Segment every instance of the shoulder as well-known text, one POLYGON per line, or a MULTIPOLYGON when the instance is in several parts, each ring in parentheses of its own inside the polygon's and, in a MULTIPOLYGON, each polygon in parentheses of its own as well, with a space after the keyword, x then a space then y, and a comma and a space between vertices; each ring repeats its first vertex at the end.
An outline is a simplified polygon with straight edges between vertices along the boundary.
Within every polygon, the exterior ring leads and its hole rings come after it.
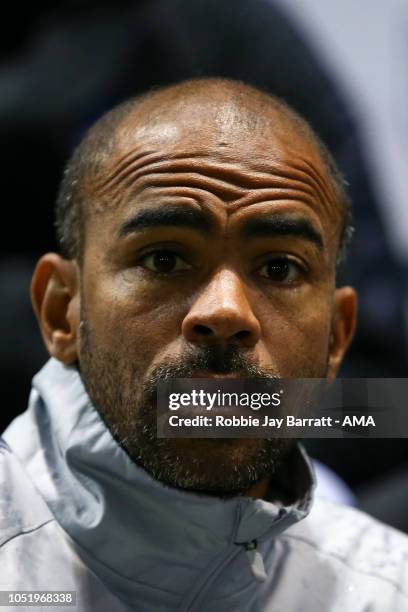
POLYGON ((72 546, 28 476, 17 458, 7 446, 0 437, 0 568, 0 589, 11 590, 50 590, 50 570, 51 566, 55 589, 68 590, 75 590, 78 579, 85 571, 72 546))
POLYGON ((0 549, 8 542, 20 534, 31 533, 54 520, 52 515, 45 503, 35 489, 31 481, 23 469, 20 463, 8 447, 4 440, 0 437, 0 549))
POLYGON ((395 590, 408 599, 408 536, 380 522, 357 509, 328 502, 316 498, 309 516, 289 529, 281 536, 297 543, 297 549, 313 551, 313 555, 331 564, 350 578, 352 577, 361 584, 366 580, 367 585, 390 588, 395 590))

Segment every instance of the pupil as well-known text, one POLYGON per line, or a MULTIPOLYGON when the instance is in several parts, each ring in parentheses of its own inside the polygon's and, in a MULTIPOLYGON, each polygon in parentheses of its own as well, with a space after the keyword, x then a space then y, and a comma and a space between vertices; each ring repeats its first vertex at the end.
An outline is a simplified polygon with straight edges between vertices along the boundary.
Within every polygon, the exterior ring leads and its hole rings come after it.
POLYGON ((289 262, 285 260, 275 260, 268 263, 268 276, 273 279, 281 281, 286 279, 289 271, 289 262))
POLYGON ((154 265, 157 271, 164 273, 169 272, 174 268, 176 262, 176 258, 174 254, 164 251, 154 254, 154 265))

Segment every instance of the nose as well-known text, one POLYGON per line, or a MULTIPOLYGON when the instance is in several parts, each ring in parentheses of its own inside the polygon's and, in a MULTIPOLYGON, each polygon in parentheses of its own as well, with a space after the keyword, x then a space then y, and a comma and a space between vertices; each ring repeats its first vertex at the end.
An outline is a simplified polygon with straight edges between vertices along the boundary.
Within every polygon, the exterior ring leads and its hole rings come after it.
POLYGON ((224 269, 217 272, 195 301, 182 323, 182 333, 187 341, 193 343, 204 344, 215 340, 227 342, 233 340, 238 341, 242 347, 249 348, 253 347, 259 339, 261 331, 260 324, 249 303, 245 286, 240 277, 231 270, 224 269))

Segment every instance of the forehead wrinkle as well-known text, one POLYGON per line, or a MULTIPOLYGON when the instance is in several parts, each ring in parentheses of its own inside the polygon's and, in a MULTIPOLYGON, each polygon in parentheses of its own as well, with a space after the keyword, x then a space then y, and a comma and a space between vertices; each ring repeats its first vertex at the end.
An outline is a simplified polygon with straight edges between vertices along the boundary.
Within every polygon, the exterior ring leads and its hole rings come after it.
MULTIPOLYGON (((331 240, 337 235, 340 239, 339 227, 342 216, 337 194, 334 188, 332 179, 327 176, 328 180, 325 179, 314 165, 308 160, 300 156, 297 161, 288 161, 287 164, 303 175, 303 181, 309 184, 313 189, 315 194, 319 196, 317 199, 321 204, 323 209, 329 217, 337 218, 336 225, 331 232, 328 228, 328 235, 331 240)), ((326 176, 329 170, 325 170, 326 176)))
POLYGON ((117 161, 113 163, 111 171, 107 173, 102 173, 102 176, 97 177, 94 181, 95 188, 101 193, 113 186, 118 182, 120 182, 121 178, 131 172, 133 167, 140 167, 147 163, 160 159, 160 155, 152 151, 147 151, 139 152, 131 151, 120 157, 117 161))
POLYGON ((143 203, 144 204, 151 202, 155 202, 159 201, 165 203, 174 203, 187 204, 198 209, 203 209, 207 208, 209 204, 208 193, 204 190, 197 190, 194 188, 183 186, 175 187, 155 186, 146 188, 143 194, 144 196, 142 201, 137 199, 130 199, 130 203, 134 203, 136 205, 143 203))
POLYGON ((213 185, 216 191, 224 194, 229 200, 244 196, 244 190, 257 189, 268 187, 286 188, 281 181, 290 180, 291 184, 290 188, 302 190, 313 197, 316 191, 316 183, 311 179, 305 180, 305 172, 301 170, 285 169, 280 165, 274 164, 270 165, 269 172, 260 172, 251 168, 249 164, 242 164, 240 169, 236 163, 215 163, 211 160, 211 156, 186 159, 182 154, 174 158, 163 160, 162 156, 155 155, 150 157, 145 156, 141 159, 139 154, 135 162, 122 169, 121 174, 111 177, 109 183, 105 182, 105 188, 98 191, 101 196, 110 194, 114 198, 118 198, 120 189, 128 190, 132 184, 147 176, 152 180, 157 179, 162 185, 166 174, 172 177, 168 179, 169 184, 176 184, 178 180, 190 184, 195 180, 201 180, 213 185))
POLYGON ((301 189, 285 188, 266 188, 253 191, 236 201, 233 206, 234 212, 243 208, 249 206, 271 202, 298 202, 307 206, 316 212, 316 199, 313 195, 301 189))
MULTIPOLYGON (((166 173, 179 173, 188 174, 193 173, 204 177, 217 179, 229 183, 235 187, 245 189, 256 189, 275 184, 287 179, 296 184, 309 185, 312 192, 316 191, 316 184, 306 171, 301 169, 288 169, 283 165, 271 164, 267 172, 260 172, 252 167, 251 163, 240 160, 239 164, 235 161, 221 163, 212 161, 211 156, 192 159, 182 157, 163 160, 151 165, 152 171, 159 170, 161 174, 166 173), (308 180, 303 179, 306 175, 308 180)), ((135 169, 135 179, 141 175, 143 171, 135 169)), ((147 173, 150 169, 148 164, 144 169, 147 173)))
MULTIPOLYGON (((111 171, 105 176, 95 179, 94 183, 96 188, 102 193, 112 187, 115 187, 121 180, 126 178, 130 173, 141 169, 151 163, 165 161, 163 154, 157 151, 149 150, 141 152, 137 150, 132 150, 117 158, 112 165, 111 171)), ((179 154, 175 153, 171 155, 171 159, 176 159, 183 156, 183 152, 179 154)), ((189 157, 195 157, 200 156, 200 152, 192 152, 189 157)))
MULTIPOLYGON (((244 201, 248 203, 255 199, 266 198, 270 200, 290 199, 302 202, 315 208, 316 201, 320 201, 324 208, 324 195, 317 184, 304 171, 296 171, 279 168, 279 175, 276 171, 276 165, 272 166, 275 172, 263 173, 237 169, 236 165, 215 165, 206 163, 203 169, 203 160, 197 160, 197 164, 186 163, 185 159, 177 161, 166 162, 155 167, 168 169, 168 173, 153 173, 139 177, 134 193, 138 194, 144 189, 156 186, 162 186, 175 187, 183 185, 193 188, 204 189, 225 199, 229 202, 235 201, 231 206, 240 205, 244 201), (174 172, 174 170, 190 170, 195 164, 201 172, 174 172), (226 176, 229 180, 220 180, 219 176, 226 176), (234 178, 234 183, 230 180, 234 178)), ((130 189, 135 180, 130 180, 123 185, 126 190, 130 189)), ((114 195, 119 196, 118 189, 114 195)))
POLYGON ((337 199, 335 191, 333 188, 333 181, 329 177, 329 181, 324 180, 321 175, 315 167, 306 158, 299 157, 299 164, 291 162, 293 167, 303 173, 310 178, 315 187, 319 189, 323 195, 322 200, 330 203, 333 199, 337 199))
POLYGON ((244 190, 226 181, 206 176, 197 172, 190 172, 188 173, 152 173, 138 177, 137 181, 133 180, 129 180, 115 190, 113 197, 118 196, 121 191, 137 195, 141 192, 149 188, 160 187, 179 187, 184 186, 203 191, 213 194, 226 201, 230 201, 242 196, 244 190))
POLYGON ((215 195, 228 202, 232 211, 243 206, 264 201, 294 201, 302 203, 315 210, 319 194, 304 180, 293 180, 293 173, 285 173, 284 177, 268 174, 257 176, 255 181, 253 174, 250 181, 253 187, 246 189, 236 187, 231 183, 196 173, 159 173, 144 174, 136 181, 128 178, 124 185, 119 185, 108 194, 106 193, 98 198, 98 211, 107 203, 120 205, 124 198, 135 197, 152 189, 157 190, 171 189, 171 193, 175 195, 179 193, 188 194, 193 197, 204 202, 211 196, 215 195), (290 183, 286 182, 287 177, 291 178, 290 183))
MULTIPOLYGON (((161 181, 165 175, 173 176, 175 181, 177 176, 181 176, 181 180, 191 181, 195 177, 201 177, 205 180, 214 180, 214 184, 220 191, 221 187, 227 193, 227 186, 230 186, 231 193, 235 192, 238 194, 239 187, 233 184, 233 182, 222 177, 230 177, 234 172, 233 166, 227 167, 215 166, 202 161, 197 161, 193 159, 180 159, 174 158, 163 160, 163 156, 158 156, 154 161, 148 160, 143 163, 137 163, 125 171, 115 180, 111 182, 110 186, 113 192, 117 191, 118 187, 126 190, 134 183, 140 179, 157 177, 157 181, 161 181)), ((173 183, 173 179, 169 180, 173 183)))
MULTIPOLYGON (((137 203, 137 198, 142 192, 147 200, 150 197, 156 201, 160 199, 164 201, 174 202, 175 200, 188 199, 196 204, 199 208, 206 208, 219 202, 213 200, 214 196, 213 189, 210 191, 194 186, 186 186, 158 185, 156 180, 151 186, 147 183, 141 187, 135 192, 125 194, 121 193, 121 199, 125 198, 129 202, 129 197, 134 196, 137 203)), ((311 197, 300 190, 291 189, 266 189, 254 190, 245 197, 237 199, 233 203, 228 202, 228 207, 222 211, 229 217, 240 208, 254 204, 262 204, 272 202, 280 204, 299 202, 301 204, 305 205, 316 213, 316 201, 311 197)), ((117 206, 120 206, 122 202, 116 201, 117 206)))
POLYGON ((288 166, 300 176, 300 179, 303 185, 308 185, 315 197, 313 198, 320 203, 322 208, 328 212, 334 202, 335 198, 324 185, 324 182, 316 178, 316 174, 311 172, 308 166, 302 164, 302 162, 288 162, 288 166))
POLYGON ((302 201, 311 205, 316 202, 316 190, 303 181, 292 181, 287 183, 279 177, 269 175, 257 178, 256 182, 251 179, 252 186, 244 188, 235 186, 233 183, 196 172, 180 173, 155 173, 139 176, 138 180, 129 179, 110 193, 112 200, 120 198, 122 192, 130 192, 135 196, 144 190, 156 187, 189 187, 193 189, 205 190, 229 202, 246 199, 253 194, 258 199, 264 195, 272 200, 285 198, 302 201))
POLYGON ((255 160, 242 158, 238 161, 231 151, 221 150, 216 146, 209 151, 207 146, 204 150, 163 152, 133 149, 124 153, 111 165, 112 171, 101 180, 93 182, 99 201, 98 206, 99 210, 109 202, 119 204, 128 193, 137 194, 144 189, 170 187, 174 189, 181 186, 189 187, 196 191, 200 189, 205 199, 205 192, 213 192, 229 202, 235 201, 234 208, 265 198, 272 201, 292 200, 298 201, 314 208, 317 200, 324 204, 332 199, 324 181, 311 163, 298 155, 298 160, 274 159, 272 150, 269 159, 255 160), (284 181, 290 181, 290 186, 282 185, 284 181), (131 188, 137 182, 136 190, 131 188))

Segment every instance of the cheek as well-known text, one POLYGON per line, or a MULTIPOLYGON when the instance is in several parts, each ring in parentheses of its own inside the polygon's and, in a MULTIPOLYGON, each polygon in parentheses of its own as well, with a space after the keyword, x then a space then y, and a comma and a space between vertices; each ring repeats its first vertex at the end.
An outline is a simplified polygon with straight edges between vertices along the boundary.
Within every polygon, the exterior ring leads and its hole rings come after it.
POLYGON ((263 334, 265 346, 270 360, 276 367, 282 376, 297 377, 320 376, 327 363, 331 316, 330 301, 322 296, 313 300, 309 299, 290 304, 286 303, 285 307, 275 307, 264 313, 263 334))
POLYGON ((117 280, 102 282, 90 289, 85 296, 86 313, 95 338, 99 346, 103 346, 112 354, 116 354, 120 357, 134 360, 140 364, 142 368, 149 365, 156 355, 162 351, 166 352, 166 348, 179 336, 181 325, 187 306, 181 295, 176 299, 166 300, 163 295, 155 295, 140 286, 136 289, 133 285, 117 280))

